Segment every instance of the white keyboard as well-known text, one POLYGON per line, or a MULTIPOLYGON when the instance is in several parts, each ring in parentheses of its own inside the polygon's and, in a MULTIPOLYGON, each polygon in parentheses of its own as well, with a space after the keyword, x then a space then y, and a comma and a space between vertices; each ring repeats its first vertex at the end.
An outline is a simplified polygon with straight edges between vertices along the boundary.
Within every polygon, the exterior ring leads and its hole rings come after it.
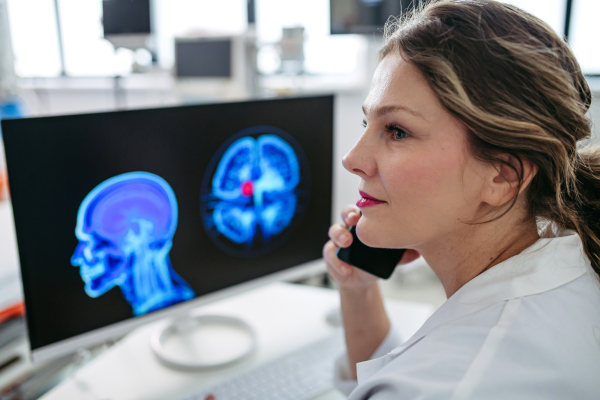
POLYGON ((235 377, 204 390, 182 400, 204 400, 206 395, 213 393, 218 400, 309 400, 333 388, 333 380, 334 360, 345 351, 343 336, 340 331, 331 336, 259 366, 253 370, 235 377))

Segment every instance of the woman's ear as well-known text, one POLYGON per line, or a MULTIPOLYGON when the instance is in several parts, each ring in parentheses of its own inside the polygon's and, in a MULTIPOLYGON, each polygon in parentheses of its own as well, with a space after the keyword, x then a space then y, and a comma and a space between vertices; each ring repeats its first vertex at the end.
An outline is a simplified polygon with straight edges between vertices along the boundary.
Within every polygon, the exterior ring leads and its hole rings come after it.
POLYGON ((483 195, 483 201, 491 205, 496 207, 504 205, 514 199, 517 192, 521 193, 527 188, 538 171, 538 167, 527 159, 522 157, 518 158, 511 155, 503 155, 498 158, 502 161, 489 165, 489 174, 487 175, 486 184, 483 195), (521 185, 519 189, 519 177, 521 177, 521 185))

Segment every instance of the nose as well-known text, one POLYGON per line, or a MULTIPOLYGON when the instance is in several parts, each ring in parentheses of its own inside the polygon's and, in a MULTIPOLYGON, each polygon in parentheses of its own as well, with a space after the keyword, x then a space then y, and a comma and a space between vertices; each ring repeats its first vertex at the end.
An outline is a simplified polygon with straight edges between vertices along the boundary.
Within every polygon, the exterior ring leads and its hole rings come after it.
POLYGON ((72 265, 76 266, 80 266, 83 264, 93 264, 97 262, 97 258, 89 242, 85 241, 80 241, 76 248, 71 260, 72 265))
POLYGON ((364 179, 365 178, 375 176, 377 169, 377 165, 374 156, 376 151, 370 143, 369 133, 367 129, 354 146, 343 158, 342 163, 345 169, 352 173, 357 175, 364 179))
POLYGON ((74 253, 71 258, 71 264, 75 266, 77 266, 80 264, 80 260, 84 257, 83 252, 84 246, 85 248, 85 243, 80 241, 76 248, 74 253))

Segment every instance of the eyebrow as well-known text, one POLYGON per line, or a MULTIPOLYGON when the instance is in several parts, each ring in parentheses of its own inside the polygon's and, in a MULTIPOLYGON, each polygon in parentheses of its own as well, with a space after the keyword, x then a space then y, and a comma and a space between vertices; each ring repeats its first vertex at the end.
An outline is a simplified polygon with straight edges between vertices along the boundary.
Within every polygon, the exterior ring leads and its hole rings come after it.
MULTIPOLYGON (((374 109, 375 114, 379 117, 383 116, 388 113, 395 111, 403 111, 408 113, 416 117, 422 118, 422 119, 426 120, 424 116, 421 114, 405 106, 397 105, 391 105, 379 107, 374 109)), ((369 111, 365 105, 363 105, 362 108, 364 114, 367 115, 369 111)))

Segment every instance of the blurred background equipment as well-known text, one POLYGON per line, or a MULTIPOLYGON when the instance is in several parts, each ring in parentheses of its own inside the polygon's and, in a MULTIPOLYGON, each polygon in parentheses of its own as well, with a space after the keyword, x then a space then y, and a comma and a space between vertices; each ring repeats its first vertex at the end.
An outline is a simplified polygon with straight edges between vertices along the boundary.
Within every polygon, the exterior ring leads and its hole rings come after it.
POLYGON ((205 78, 210 77, 215 78, 230 78, 232 75, 232 38, 176 38, 175 43, 175 56, 176 62, 175 71, 177 78, 205 78))
POLYGON ((303 74, 304 70, 305 53, 304 52, 304 27, 290 27, 282 29, 282 37, 278 44, 281 63, 279 69, 279 73, 303 74))
POLYGON ((136 50, 140 48, 145 48, 149 46, 148 42, 152 33, 151 24, 151 11, 150 0, 102 0, 102 20, 104 32, 104 38, 113 44, 115 48, 127 48, 132 50, 136 50))
POLYGON ((110 35, 129 34, 151 34, 151 23, 150 0, 103 0, 103 17, 104 33, 105 37, 110 35))
MULTIPOLYGON (((0 0, 0 107, 2 107, 2 102, 16 97, 16 88, 17 84, 14 69, 14 60, 10 33, 7 4, 5 0, 0 0)), ((5 110, 0 109, 0 119, 4 111, 5 110)))
MULTIPOLYGON (((22 115, 22 105, 18 97, 17 79, 14 69, 14 60, 8 14, 6 0, 0 0, 0 119, 5 118, 14 118, 22 115)), ((0 199, 2 195, 1 177, 0 179, 0 199)), ((3 169, 3 163, 0 163, 0 176, 3 169)), ((0 131, 0 139, 1 137, 1 129, 0 131)))
POLYGON ((331 0, 330 6, 331 30, 331 34, 382 34, 385 23, 391 17, 396 17, 411 10, 421 0, 331 0))
MULTIPOLYGON (((11 210, 8 201, 8 184, 6 172, 1 127, 0 130, 0 225, 9 229, 0 230, 0 343, 2 339, 2 325, 22 316, 24 312, 22 301, 22 294, 19 280, 17 255, 14 250, 15 246, 14 233, 12 226, 11 210)), ((14 69, 14 61, 8 10, 6 0, 0 0, 0 120, 10 118, 17 118, 23 115, 23 106, 18 94, 19 90, 17 78, 14 69)))
POLYGON ((260 97, 259 81, 256 59, 256 38, 253 30, 249 29, 246 33, 228 36, 221 35, 216 32, 203 32, 203 34, 192 33, 188 35, 175 38, 175 58, 174 75, 176 79, 175 90, 179 98, 186 103, 214 101, 220 99, 243 99, 260 97))
MULTIPOLYGON (((17 78, 14 69, 14 61, 10 31, 7 5, 5 0, 0 0, 0 120, 4 118, 17 118, 23 115, 23 105, 17 94, 18 90, 17 78)), ((2 132, 0 127, 0 203, 8 197, 8 190, 7 179, 3 154, 2 132)), ((0 315, 2 312, 2 305, 0 305, 0 315)))

